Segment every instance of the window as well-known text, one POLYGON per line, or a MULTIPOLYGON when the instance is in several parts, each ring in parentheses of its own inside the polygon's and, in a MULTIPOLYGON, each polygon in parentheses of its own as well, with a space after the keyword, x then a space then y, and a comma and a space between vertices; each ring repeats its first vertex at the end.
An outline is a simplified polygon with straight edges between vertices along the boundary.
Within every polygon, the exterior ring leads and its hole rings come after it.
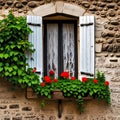
POLYGON ((42 75, 47 75, 50 69, 54 69, 56 72, 56 76, 58 76, 62 71, 66 70, 70 72, 73 76, 79 77, 78 74, 79 72, 79 75, 87 75, 94 76, 94 63, 95 65, 94 54, 94 16, 83 16, 79 17, 80 24, 77 27, 77 21, 73 20, 65 20, 67 21, 62 20, 58 20, 54 21, 55 20, 49 21, 45 20, 43 24, 43 22, 42 17, 38 16, 27 16, 27 22, 30 27, 33 31, 33 33, 29 35, 29 40, 33 43, 36 50, 34 54, 30 55, 31 54, 26 55, 28 56, 28 62, 31 68, 36 67, 38 72, 42 75), (79 35, 79 41, 77 38, 77 29, 80 29, 79 35), (77 45, 78 46, 80 47, 78 49, 77 45), (34 60, 30 59, 33 58, 34 60))
POLYGON ((61 72, 65 71, 69 71, 69 72, 71 76, 76 76, 77 78, 77 66, 78 68, 77 61, 77 38, 76 40, 77 32, 77 21, 69 21, 59 20, 53 21, 55 20, 50 20, 48 21, 44 21, 44 39, 44 62, 45 60, 44 69, 44 75, 48 75, 49 71, 51 69, 55 71, 56 78, 57 77, 59 76, 61 72))

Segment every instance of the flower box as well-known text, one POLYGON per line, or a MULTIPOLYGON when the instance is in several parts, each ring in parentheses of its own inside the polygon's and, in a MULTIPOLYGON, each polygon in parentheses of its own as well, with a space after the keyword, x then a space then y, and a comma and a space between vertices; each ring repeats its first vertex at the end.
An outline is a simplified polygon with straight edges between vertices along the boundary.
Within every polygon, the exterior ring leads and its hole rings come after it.
POLYGON ((56 100, 60 99, 64 99, 63 92, 60 90, 54 90, 52 95, 52 99, 56 99, 56 100))

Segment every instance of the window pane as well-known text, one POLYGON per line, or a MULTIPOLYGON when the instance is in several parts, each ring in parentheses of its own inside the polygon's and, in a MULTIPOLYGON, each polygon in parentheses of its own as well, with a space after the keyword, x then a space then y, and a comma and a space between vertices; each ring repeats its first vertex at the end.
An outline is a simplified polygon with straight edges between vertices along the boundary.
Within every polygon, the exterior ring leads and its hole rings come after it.
POLYGON ((63 24, 63 60, 64 66, 63 64, 64 68, 64 71, 69 71, 71 76, 74 76, 75 74, 75 59, 74 50, 75 46, 74 41, 74 24, 63 24))
POLYGON ((47 74, 49 74, 49 70, 51 70, 51 69, 55 71, 55 76, 58 76, 58 24, 47 24, 47 74))

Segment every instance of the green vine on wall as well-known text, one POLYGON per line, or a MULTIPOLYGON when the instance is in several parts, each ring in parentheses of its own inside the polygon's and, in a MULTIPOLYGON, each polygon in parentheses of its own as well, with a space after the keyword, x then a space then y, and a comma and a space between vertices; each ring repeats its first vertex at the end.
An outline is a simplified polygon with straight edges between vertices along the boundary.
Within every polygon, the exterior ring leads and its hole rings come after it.
POLYGON ((34 52, 33 45, 28 41, 28 37, 26 36, 32 32, 30 28, 29 29, 26 23, 26 19, 23 17, 16 17, 12 14, 11 10, 8 15, 3 17, 5 18, 0 21, 0 76, 8 80, 14 84, 15 85, 19 85, 23 87, 30 86, 34 85, 39 84, 39 77, 35 74, 32 71, 30 67, 27 71, 25 67, 29 65, 26 62, 26 51, 33 52, 34 52))

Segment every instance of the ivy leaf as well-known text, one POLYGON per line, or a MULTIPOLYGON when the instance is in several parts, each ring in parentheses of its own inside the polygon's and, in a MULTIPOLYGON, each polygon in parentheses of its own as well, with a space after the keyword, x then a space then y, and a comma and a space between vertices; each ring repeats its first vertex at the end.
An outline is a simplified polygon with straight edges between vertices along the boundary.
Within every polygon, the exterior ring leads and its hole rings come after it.
POLYGON ((31 83, 29 81, 28 86, 31 86, 31 83))
POLYGON ((16 71, 18 68, 15 64, 13 67, 16 71))
POLYGON ((79 95, 78 98, 79 99, 83 98, 79 95))
POLYGON ((9 72, 5 72, 5 76, 9 76, 9 72))
POLYGON ((18 48, 20 49, 22 46, 21 45, 17 45, 18 48))
POLYGON ((4 58, 2 57, 4 56, 2 52, 0 55, 0 58, 4 58))
POLYGON ((3 70, 3 69, 4 68, 0 67, 0 72, 3 70))
POLYGON ((12 75, 16 75, 16 71, 11 72, 14 74, 12 75))
POLYGON ((16 45, 11 45, 12 50, 15 46, 16 45))
POLYGON ((3 65, 2 61, 0 64, 0 67, 4 66, 3 65))
POLYGON ((4 58, 6 59, 10 56, 8 54, 4 54, 4 58))
POLYGON ((98 91, 95 89, 93 89, 94 93, 96 93, 98 91))
POLYGON ((14 61, 18 61, 18 58, 16 57, 13 58, 14 61))
POLYGON ((94 95, 93 94, 93 91, 90 91, 90 96, 94 95))
POLYGON ((22 75, 22 70, 20 68, 18 71, 18 75, 22 75))
POLYGON ((9 70, 10 73, 13 69, 12 67, 11 67, 7 69, 9 70))
POLYGON ((43 93, 47 96, 48 96, 48 92, 43 93))

